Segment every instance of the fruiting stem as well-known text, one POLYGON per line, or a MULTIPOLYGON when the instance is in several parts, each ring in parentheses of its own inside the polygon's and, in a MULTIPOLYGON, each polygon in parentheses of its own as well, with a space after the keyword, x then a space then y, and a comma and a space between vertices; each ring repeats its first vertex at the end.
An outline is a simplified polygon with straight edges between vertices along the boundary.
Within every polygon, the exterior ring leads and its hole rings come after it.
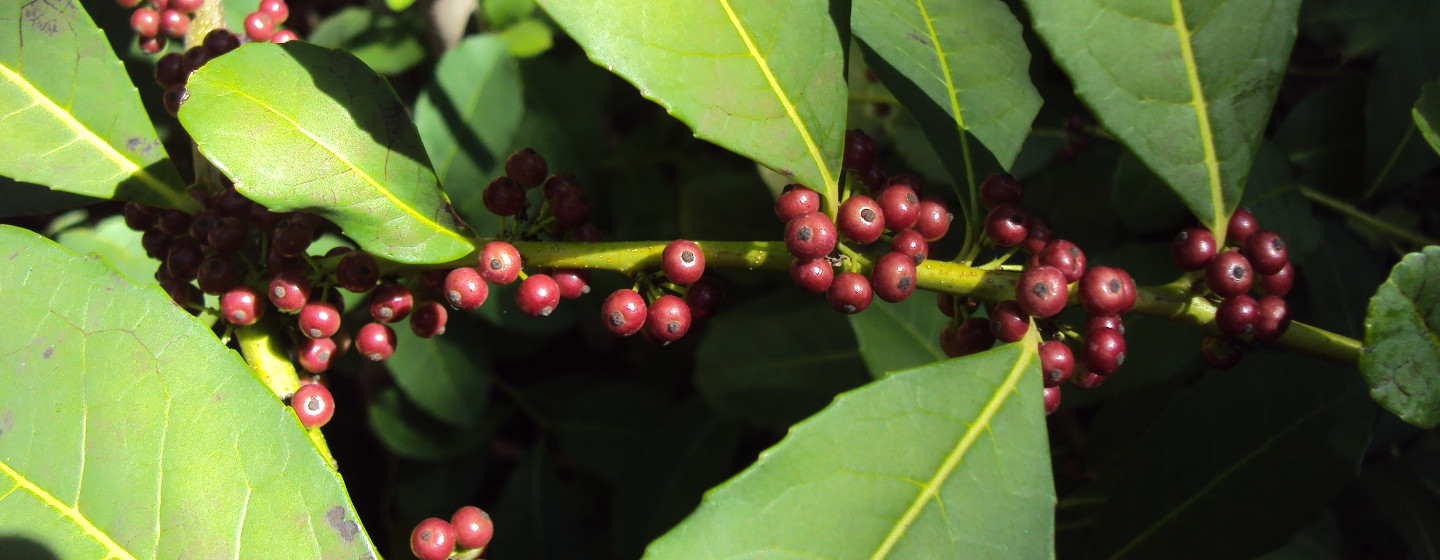
MULTIPOLYGON (((300 386, 295 368, 282 349, 276 337, 276 331, 274 323, 268 320, 263 320, 257 324, 237 327, 234 332, 242 355, 256 376, 282 401, 291 397, 300 386)), ((335 469, 337 465, 319 428, 306 431, 312 445, 331 468, 335 469)))
POLYGON ((1436 245, 1436 241, 1395 226, 1383 220, 1378 219, 1348 203, 1305 186, 1301 186, 1297 189, 1306 198, 1321 205, 1336 211, 1365 225, 1381 234, 1409 242, 1417 247, 1436 245))

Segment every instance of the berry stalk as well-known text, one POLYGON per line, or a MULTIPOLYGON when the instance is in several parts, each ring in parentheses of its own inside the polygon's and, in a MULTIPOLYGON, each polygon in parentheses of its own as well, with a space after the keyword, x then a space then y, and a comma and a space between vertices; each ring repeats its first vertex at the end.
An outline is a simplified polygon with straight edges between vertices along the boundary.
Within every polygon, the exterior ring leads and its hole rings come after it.
MULTIPOLYGON (((284 351, 272 321, 263 321, 252 325, 240 326, 235 329, 235 336, 239 344, 241 354, 256 376, 282 400, 289 398, 295 394, 300 385, 295 367, 284 351)), ((320 429, 307 429, 306 433, 315 449, 332 469, 337 468, 337 464, 320 429)))

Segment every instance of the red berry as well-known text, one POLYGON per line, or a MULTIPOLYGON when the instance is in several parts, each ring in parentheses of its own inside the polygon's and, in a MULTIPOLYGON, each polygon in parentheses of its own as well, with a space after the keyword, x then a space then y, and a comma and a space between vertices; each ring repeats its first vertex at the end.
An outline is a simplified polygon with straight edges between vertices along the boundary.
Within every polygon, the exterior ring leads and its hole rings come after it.
POLYGON ((216 254, 206 258, 201 264, 197 272, 197 283, 203 292, 212 295, 219 295, 228 291, 239 284, 243 271, 242 265, 230 257, 216 254))
POLYGON ((376 321, 384 323, 393 323, 402 320, 410 314, 413 304, 413 300, 409 289, 402 285, 394 282, 387 282, 375 288, 370 295, 368 305, 372 317, 376 321))
POLYGON ((1082 276, 1079 283, 1079 298, 1082 305, 1090 315, 1118 315, 1129 311, 1135 303, 1136 295, 1134 283, 1129 274, 1121 269, 1109 267, 1093 267, 1082 276))
POLYGON ((243 27, 247 36, 251 41, 258 42, 266 42, 271 38, 275 30, 275 24, 269 15, 261 12, 252 12, 246 16, 243 22, 243 27))
POLYGON ((897 232, 892 239, 891 250, 909 256, 914 264, 918 266, 928 258, 928 243, 920 233, 912 229, 904 229, 897 232))
POLYGON ((1052 240, 1053 232, 1045 221, 1041 218, 1035 217, 1031 217, 1028 224, 1026 238, 1020 244, 1021 249, 1027 253, 1033 255, 1038 255, 1048 243, 1052 240))
POLYGON ((876 160, 876 146, 873 140, 860 129, 846 130, 842 158, 842 167, 851 170, 859 170, 869 168, 876 160))
POLYGON ((1256 338, 1268 341, 1277 339, 1285 333, 1290 323, 1287 304, 1281 297, 1271 295, 1260 298, 1257 303, 1257 316, 1253 333, 1256 338))
POLYGON ((1211 291, 1223 298, 1229 298, 1246 293, 1249 289, 1253 280, 1253 272, 1250 264, 1244 256, 1235 251, 1226 251, 1219 253, 1206 267, 1206 282, 1211 291))
MULTIPOLYGON (((142 36, 137 37, 137 46, 144 54, 155 54, 164 49, 166 41, 163 37, 157 36, 142 36)), ((179 99, 178 96, 174 105, 174 109, 169 112, 173 115, 178 114, 179 99)), ((167 109, 171 108, 167 106, 167 109)))
POLYGON ((410 326, 413 333, 422 338, 430 338, 444 333, 446 324, 448 320, 448 311, 439 302, 427 301, 416 306, 414 312, 410 318, 410 326))
POLYGON ((1078 281, 1083 277, 1086 270, 1087 262, 1085 255, 1075 244, 1067 240, 1058 239, 1049 242, 1037 255, 1039 264, 1053 267, 1061 271, 1067 284, 1078 281))
POLYGON ((1091 315, 1087 317, 1085 328, 1086 332, 1101 329, 1112 329, 1118 331, 1122 336, 1126 332, 1121 319, 1118 315, 1101 316, 1097 315, 1091 315))
POLYGON ((1003 204, 1021 204, 1023 200, 1023 187, 1019 181, 1007 173, 995 173, 984 179, 979 187, 979 201, 984 207, 992 209, 1003 204))
POLYGON ((1052 317, 1064 309, 1068 300, 1067 282, 1063 273, 1054 267, 1042 266, 1028 268, 1021 274, 1016 286, 1015 300, 1026 314, 1037 317, 1052 317))
POLYGON ((236 325, 251 325, 258 321, 264 314, 264 301, 256 290, 248 286, 240 286, 229 291, 222 295, 220 302, 222 315, 227 322, 236 325))
POLYGON ((608 296, 603 303, 601 313, 603 323, 607 330, 619 336, 631 336, 640 330, 644 324, 648 313, 648 309, 643 297, 632 289, 619 289, 608 296))
POLYGON ((1005 300, 996 305, 989 315, 991 330, 998 341, 1009 343, 1016 342, 1023 338, 1030 326, 1030 318, 1015 300, 1005 300))
POLYGON ((336 354, 336 346, 333 340, 329 338, 320 338, 316 339, 304 338, 299 344, 297 350, 297 360, 305 371, 313 373, 320 373, 327 370, 336 354))
POLYGON ((1222 333, 1235 336, 1252 333, 1258 316, 1259 310, 1255 300, 1247 295, 1242 294, 1227 299, 1218 306, 1215 316, 1216 324, 1222 333))
POLYGON ((559 287, 551 276, 544 274, 533 274, 521 282, 515 294, 516 305, 522 312, 532 316, 547 316, 554 311, 559 302, 559 287))
POLYGON ((1232 368, 1240 362, 1244 352, 1244 347, 1239 340, 1226 336, 1217 337, 1206 336, 1202 338, 1201 349, 1201 355, 1204 360, 1211 368, 1223 370, 1232 368))
POLYGON ((899 252, 890 252, 877 259, 872 270, 871 279, 874 294, 888 302, 895 303, 903 300, 912 294, 916 286, 916 271, 912 257, 899 252))
POLYGON ((525 188, 507 176, 495 177, 483 190, 482 199, 486 209, 498 216, 512 216, 519 213, 523 209, 526 202, 525 188))
POLYGON ((1070 347, 1061 341, 1053 340, 1040 343, 1038 350, 1043 378, 1044 387, 1057 387, 1070 378, 1074 368, 1074 358, 1070 347))
POLYGON ((1180 269, 1188 272, 1205 268, 1215 256, 1217 252, 1216 240, 1209 230, 1198 227, 1192 227, 1181 231, 1173 240, 1170 253, 1173 263, 1180 269))
POLYGON ((876 241, 884 231, 885 225, 884 216, 877 202, 868 196, 854 195, 842 203, 838 212, 836 225, 840 233, 849 239, 861 244, 867 244, 876 241))
POLYGON ((170 8, 187 14, 197 12, 203 5, 205 0, 169 0, 168 7, 170 8))
POLYGON ((643 325, 645 332, 663 345, 678 340, 686 334, 691 325, 692 319, 691 310, 681 298, 668 294, 656 299, 649 307, 647 317, 643 325))
POLYGON ((1262 275, 1260 278, 1260 286, 1259 290, 1262 295, 1284 296, 1289 293, 1293 285, 1294 275, 1294 270, 1291 264, 1288 263, 1277 272, 1269 275, 1262 275))
POLYGON ((775 214, 780 221, 787 222, 795 217, 806 213, 819 211, 821 197, 817 192, 798 184, 790 184, 785 186, 783 191, 777 198, 775 204, 775 214))
POLYGON ((1051 414, 1057 410, 1061 401, 1061 391, 1059 387, 1045 387, 1043 390, 1043 395, 1044 409, 1047 416, 1051 414))
POLYGON ((788 250, 797 257, 803 260, 821 258, 833 251, 837 243, 836 230, 835 226, 828 217, 819 212, 812 212, 792 218, 787 224, 785 236, 785 242, 788 250))
POLYGON ((159 31, 160 23, 160 15, 158 11, 150 8, 140 8, 131 13, 130 23, 132 30, 138 35, 143 38, 151 38, 156 37, 159 31))
POLYGON ((452 525, 444 520, 436 518, 429 518, 420 522, 413 530, 410 540, 411 552, 420 560, 446 560, 454 550, 456 534, 452 525))
POLYGON ((661 268, 665 275, 670 281, 680 285, 689 285, 700 279, 703 274, 705 266, 705 258, 703 253, 696 243, 681 238, 668 243, 662 254, 661 268))
POLYGON ((161 12, 159 16, 159 27, 161 32, 172 38, 182 38, 188 30, 191 22, 190 17, 174 9, 168 9, 161 12))
POLYGON ((548 165, 544 157, 529 148, 513 152, 507 157, 504 167, 507 176, 526 189, 541 185, 547 177, 548 171, 548 165))
POLYGON ((1277 273, 1288 264, 1288 253, 1285 242, 1279 235, 1269 231, 1260 231, 1248 238, 1244 245, 1244 254, 1251 264, 1255 272, 1262 275, 1277 273))
POLYGON ((285 0, 261 0, 256 11, 267 15, 275 26, 281 25, 288 19, 289 9, 285 0))
POLYGON ((374 287, 379 277, 379 268, 374 258, 369 253, 362 251, 354 251, 345 254, 337 265, 335 274, 337 282, 340 287, 355 293, 364 293, 374 287))
POLYGON ((301 386, 291 398, 291 405, 302 425, 307 429, 313 429, 321 427, 327 423, 333 415, 334 409, 334 398, 324 385, 316 383, 301 386))
POLYGON ((521 257, 517 249, 512 245, 503 241, 492 241, 483 246, 479 256, 477 268, 480 275, 486 281, 492 284, 505 285, 512 283, 517 279, 521 268, 521 257))
POLYGON ((1258 222, 1248 209, 1242 208, 1238 208, 1232 215, 1229 221, 1227 229, 1227 241, 1238 246, 1243 246, 1249 238, 1252 235, 1258 231, 1258 222))
POLYGON ((276 44, 281 44, 296 40, 298 40, 298 36, 295 32, 288 29, 282 29, 275 32, 275 34, 271 37, 270 42, 276 44))
POLYGON ((373 361, 379 361, 387 359, 392 356, 396 348, 396 336, 394 330, 388 325, 382 323, 372 322, 362 326, 356 336, 354 344, 358 351, 365 357, 373 361))
POLYGON ((588 271, 571 269, 560 269, 552 271, 550 275, 557 285, 561 297, 565 299, 575 299, 591 291, 588 283, 589 275, 588 271))
POLYGON ((906 185, 900 184, 893 184, 883 189, 877 197, 877 201, 882 211, 886 228, 897 231, 914 227, 920 218, 920 198, 914 189, 906 185))
POLYGON ((269 299, 277 309, 286 312, 292 312, 302 309, 308 302, 311 286, 309 280, 302 274, 292 271, 284 271, 274 276, 270 283, 267 293, 269 299))
POLYGON ((551 210, 556 220, 562 227, 569 228, 579 227, 589 221, 595 207, 588 194, 577 188, 561 190, 551 199, 551 210))
POLYGON ((948 324, 941 332, 939 343, 943 351, 950 357, 958 357, 976 353, 990 349, 996 341, 995 337, 991 331, 990 322, 984 318, 975 317, 964 322, 952 330, 948 324))
POLYGON ((868 279, 858 273, 846 271, 836 275, 826 293, 827 301, 832 308, 841 313, 848 314, 860 313, 869 307, 873 298, 873 289, 868 279))
POLYGON ((1126 349, 1125 339, 1118 330, 1110 329, 1096 329, 1087 331, 1085 343, 1081 351, 1080 360, 1088 370, 1100 375, 1109 375, 1119 370, 1124 361, 1126 349))
POLYGON ((986 231, 992 240, 997 246, 1008 247, 1019 245, 1027 236, 1028 215, 1018 204, 1006 203, 995 207, 987 215, 984 222, 986 231))
POLYGON ((824 293, 829 289, 834 279, 833 269, 827 259, 823 258, 812 259, 797 259, 793 261, 790 270, 791 279, 804 290, 814 293, 824 293))
POLYGON ((341 319, 339 311, 333 304, 323 301, 312 301, 301 308, 297 321, 302 334, 312 339, 327 338, 334 336, 339 330, 341 319))
POLYGON ((456 511, 452 518, 450 523, 455 532, 455 541, 461 549, 478 549, 487 546, 493 537, 493 522, 489 514, 474 506, 465 506, 456 511))
POLYGON ((932 242, 939 240, 947 233, 954 216, 950 214, 944 203, 938 197, 928 196, 922 198, 919 207, 919 217, 915 225, 914 229, 922 234, 927 241, 932 242))
POLYGON ((1077 369, 1070 379, 1070 385, 1083 389, 1093 389, 1098 387, 1105 381, 1105 376, 1096 374, 1092 372, 1085 370, 1083 364, 1077 364, 1077 369))
POLYGON ((690 286, 686 292, 684 299, 691 312, 693 322, 697 324, 712 318, 716 313, 724 298, 724 290, 719 281, 714 278, 702 278, 690 286))

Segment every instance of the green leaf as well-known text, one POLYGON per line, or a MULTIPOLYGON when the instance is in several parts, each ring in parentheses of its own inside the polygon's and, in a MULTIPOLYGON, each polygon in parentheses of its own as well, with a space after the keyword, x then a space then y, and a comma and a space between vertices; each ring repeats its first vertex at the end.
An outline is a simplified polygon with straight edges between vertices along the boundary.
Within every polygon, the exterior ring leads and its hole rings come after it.
POLYGON ((1416 124, 1425 139, 1436 152, 1440 154, 1440 80, 1425 85, 1422 89, 1420 98, 1416 102, 1412 112, 1416 124))
POLYGON ((473 451, 489 439, 494 429, 461 429, 442 422, 428 414, 396 388, 386 388, 369 404, 368 413, 370 426, 376 436, 386 447, 400 456, 423 461, 440 461, 466 454, 473 451))
POLYGON ((512 520, 505 533, 496 533, 496 538, 486 549, 486 556, 511 560, 540 560, 590 558, 582 546, 583 531, 578 518, 576 500, 562 483, 549 459, 549 452, 543 443, 528 454, 513 470, 494 507, 489 510, 495 520, 512 520))
POLYGON ((833 192, 842 149, 846 103, 842 50, 824 0, 726 0, 697 4, 652 0, 631 3, 614 0, 540 0, 540 6, 586 50, 592 60, 636 85, 643 95, 659 103, 694 130, 695 135, 757 161, 815 190, 833 192))
POLYGON ((741 474, 709 492, 696 512, 648 548, 645 559, 834 558, 1053 558, 1053 510, 1055 500, 1041 397, 1040 374, 1033 336, 1017 344, 890 375, 839 397, 822 412, 792 427, 788 435, 741 474))
POLYGON ((188 84, 189 97, 179 115, 200 151, 235 182, 236 190, 276 211, 305 210, 336 223, 365 250, 382 257, 406 263, 445 263, 470 253, 474 247, 436 179, 419 136, 391 87, 352 55, 300 42, 281 44, 249 44, 211 62, 191 75, 188 84))
POLYGON ((1105 126, 1169 184, 1196 216, 1220 238, 1237 203, 1270 114, 1295 35, 1299 0, 1219 0, 1158 2, 1075 0, 1027 0, 1036 30, 1075 85, 1078 96, 1088 104, 1105 126))
POLYGON ((1432 492, 1413 474, 1407 469, 1392 463, 1377 463, 1366 467, 1356 485, 1375 509, 1401 537, 1410 550, 1409 558, 1440 559, 1440 496, 1432 492))
POLYGON ((879 378, 889 373, 909 369, 949 358, 939 346, 939 334, 949 319, 938 311, 935 299, 930 292, 919 292, 896 304, 877 300, 863 313, 848 316, 859 346, 860 353, 872 377, 879 378))
POLYGON ((527 18, 516 23, 499 32, 498 36, 508 43, 511 54, 518 58, 525 58, 539 55, 549 50, 553 44, 553 31, 550 26, 535 18, 527 18))
POLYGON ((0 225, 0 306, 7 310, 0 348, 0 470, 0 533, 30 539, 58 558, 291 558, 297 550, 322 551, 334 557, 373 558, 377 555, 357 518, 340 477, 316 451, 292 411, 259 381, 237 354, 220 345, 208 326, 176 307, 160 289, 135 285, 94 257, 79 257, 28 231, 0 225))
POLYGON ((773 429, 781 430, 821 409, 838 393, 863 384, 868 378, 848 322, 819 300, 795 297, 795 293, 781 293, 749 302, 712 319, 708 332, 696 351, 695 381, 701 394, 712 407, 726 416, 773 429))
POLYGON ((1006 4, 998 0, 925 1, 921 0, 854 0, 851 24, 856 36, 925 93, 926 97, 943 111, 952 126, 972 133, 993 152, 1002 167, 1010 168, 1041 106, 1041 98, 1028 77, 1030 54, 1022 38, 1020 25, 1006 4))
POLYGON ((73 228, 63 232, 55 239, 58 244, 77 254, 96 254, 101 256, 133 283, 143 285, 155 283, 154 276, 161 263, 147 255, 141 243, 142 234, 127 227, 122 216, 116 215, 102 220, 92 227, 73 228))
POLYGON ((1186 207, 1165 185, 1164 181, 1147 167, 1131 152, 1125 151, 1117 163, 1112 183, 1111 198, 1117 217, 1131 231, 1144 234, 1171 233, 1177 224, 1186 220, 1186 207))
POLYGON ((376 72, 388 75, 398 74, 410 69, 424 60, 426 56, 426 48, 421 38, 425 33, 419 10, 396 14, 359 7, 351 7, 339 11, 322 21, 307 38, 307 42, 320 46, 348 51, 376 72))
POLYGON ((46 214, 74 209, 102 202, 101 199, 54 190, 38 185, 16 181, 8 177, 0 176, 0 199, 6 202, 0 208, 0 218, 5 218, 46 214))
POLYGON ((1421 97, 1425 85, 1440 78, 1440 45, 1424 36, 1440 25, 1440 4, 1422 1, 1407 4, 1396 20, 1390 43, 1374 61, 1374 68, 1366 82, 1367 87, 1364 108, 1365 138, 1365 197, 1397 188, 1435 166, 1437 161, 1436 153, 1424 144, 1412 114, 1417 99, 1421 97))
POLYGON ((469 325, 466 317, 457 314, 450 317, 444 335, 421 339, 402 324, 395 328, 397 344, 394 355, 385 362, 397 385, 413 403, 436 418, 459 428, 475 428, 486 410, 490 390, 491 360, 485 346, 472 343, 480 337, 469 325))
POLYGON ((1375 401, 1407 422, 1428 429, 1440 424, 1440 339, 1435 331, 1440 327, 1440 246, 1430 246, 1419 252, 1409 254, 1392 269, 1389 277, 1371 298, 1365 320, 1365 349, 1360 358, 1360 368, 1371 389, 1371 395, 1375 401))
POLYGON ((529 17, 538 8, 534 0, 486 0, 481 3, 481 8, 486 27, 493 29, 503 29, 529 17))
POLYGON ((1364 158, 1355 155, 1365 153, 1365 124, 1364 109, 1365 85, 1363 80, 1351 79, 1322 88, 1300 100, 1287 115, 1274 136, 1274 140, 1286 153, 1290 162, 1296 169, 1300 180, 1308 186, 1351 199, 1364 180, 1364 158))
POLYGON ((385 0, 386 5, 393 11, 398 12, 406 10, 414 4, 416 0, 385 0))
POLYGON ((66 192, 107 199, 135 200, 155 205, 197 211, 200 205, 184 191, 183 185, 140 102, 139 95, 105 38, 79 2, 6 2, 0 6, 0 26, 7 30, 0 42, 0 175, 66 192))
POLYGON ((773 200, 753 169, 744 171, 721 171, 699 175, 679 186, 678 217, 681 235, 692 239, 741 241, 753 239, 758 231, 771 230, 776 220, 773 211, 773 200))
POLYGON ((1093 533, 1087 558, 1247 558, 1279 546, 1316 518, 1322 508, 1354 478, 1366 447, 1373 411, 1352 373, 1320 362, 1294 363, 1295 358, 1263 353, 1248 355, 1241 369, 1210 373, 1194 388, 1180 395, 1153 425, 1122 469, 1093 533))
POLYGON ((633 466, 632 462, 644 432, 654 425, 669 403, 668 398, 657 390, 646 386, 627 383, 592 384, 583 382, 584 387, 576 387, 574 383, 558 383, 527 390, 526 395, 547 422, 547 429, 555 434, 559 451, 571 462, 596 474, 610 482, 618 482, 633 466))

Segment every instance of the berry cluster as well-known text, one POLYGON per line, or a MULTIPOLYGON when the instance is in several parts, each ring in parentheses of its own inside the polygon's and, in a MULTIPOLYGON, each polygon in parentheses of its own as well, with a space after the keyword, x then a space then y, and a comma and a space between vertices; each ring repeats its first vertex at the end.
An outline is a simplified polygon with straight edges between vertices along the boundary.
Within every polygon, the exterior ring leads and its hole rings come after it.
POLYGON ((1202 356, 1209 366, 1219 369, 1227 369, 1239 363, 1244 351, 1243 338, 1248 337, 1266 341, 1278 339, 1289 327, 1288 307, 1283 297, 1291 290, 1295 272, 1289 261, 1286 243, 1277 233, 1260 230, 1258 221, 1247 209, 1241 208, 1232 213, 1226 232, 1227 247, 1221 250, 1211 232, 1201 227, 1192 227, 1180 232, 1172 242, 1171 257, 1176 266, 1187 272, 1203 271, 1206 290, 1220 301, 1214 318, 1222 337, 1206 336, 1202 341, 1202 356), (1259 298, 1248 295, 1253 291, 1259 298))
MULTIPOLYGON (((156 54, 165 48, 167 39, 180 39, 190 30, 192 15, 203 7, 205 0, 149 0, 149 6, 139 7, 141 0, 116 0, 119 5, 128 9, 134 8, 130 20, 132 30, 136 33, 139 49, 148 54, 156 54)), ((247 16, 244 23, 246 35, 252 41, 281 43, 297 39, 296 33, 288 30, 277 30, 278 26, 288 18, 289 10, 285 0, 261 0, 257 10, 247 16)), ((223 53, 217 52, 211 54, 210 59, 223 53)), ((195 64, 190 69, 198 68, 199 64, 195 64)))
POLYGON ((451 558, 476 558, 491 541, 494 530, 493 523, 488 513, 474 506, 464 506, 455 512, 449 522, 439 518, 429 518, 422 521, 412 530, 410 541, 411 551, 420 560, 445 560, 451 558))
POLYGON ((630 336, 639 331, 645 339, 653 343, 666 344, 680 339, 696 324, 713 317, 723 299, 724 293, 721 284, 715 279, 702 277, 705 267, 705 255, 696 243, 682 238, 669 243, 663 251, 659 275, 641 275, 635 288, 617 290, 605 298, 601 310, 602 322, 607 330, 619 336, 630 336), (648 305, 642 292, 650 295, 648 305))
POLYGON ((928 243, 941 239, 947 232, 954 217, 940 198, 932 196, 921 197, 918 177, 907 174, 888 176, 876 161, 874 141, 859 129, 847 131, 842 165, 857 181, 856 192, 847 191, 840 204, 834 222, 820 210, 821 196, 817 192, 797 184, 788 185, 776 200, 775 215, 786 224, 784 239, 787 249, 796 259, 790 267, 791 278, 801 288, 814 293, 824 293, 830 306, 840 313, 853 314, 867 310, 876 295, 887 302, 899 302, 910 296, 916 288, 916 267, 928 257, 928 243), (887 241, 889 250, 874 261, 868 278, 859 272, 858 264, 846 258, 832 256, 842 238, 861 245, 887 241))
POLYGON ((177 114, 181 103, 187 98, 186 87, 189 76, 209 61, 240 46, 241 42, 240 38, 226 29, 217 29, 207 33, 201 44, 182 52, 169 52, 156 61, 154 76, 157 83, 164 88, 163 103, 167 112, 173 116, 177 114))
POLYGON ((291 30, 278 28, 289 18, 289 7, 284 0, 261 0, 256 11, 249 13, 243 21, 245 35, 252 41, 259 42, 283 43, 298 39, 297 35, 291 30))

